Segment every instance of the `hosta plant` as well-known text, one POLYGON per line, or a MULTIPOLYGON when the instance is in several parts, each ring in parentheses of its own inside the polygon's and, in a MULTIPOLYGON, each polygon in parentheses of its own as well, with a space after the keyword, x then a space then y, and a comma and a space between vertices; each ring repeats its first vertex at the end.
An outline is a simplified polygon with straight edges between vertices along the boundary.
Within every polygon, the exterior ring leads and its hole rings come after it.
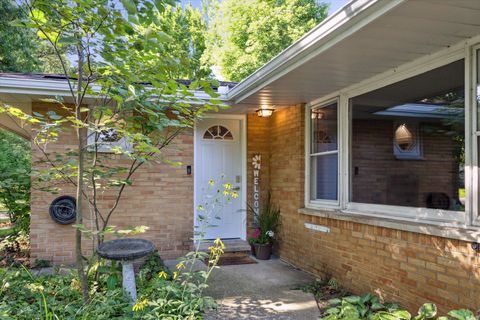
POLYGON ((437 317, 437 308, 435 304, 431 303, 426 303, 422 305, 414 316, 409 312, 398 305, 394 303, 383 303, 378 297, 371 294, 361 296, 349 296, 339 299, 333 299, 329 300, 329 306, 324 312, 320 319, 327 320, 352 320, 357 319, 380 320, 428 320, 432 319, 445 320, 478 320, 480 318, 475 316, 470 310, 463 309, 449 311, 446 316, 437 317))

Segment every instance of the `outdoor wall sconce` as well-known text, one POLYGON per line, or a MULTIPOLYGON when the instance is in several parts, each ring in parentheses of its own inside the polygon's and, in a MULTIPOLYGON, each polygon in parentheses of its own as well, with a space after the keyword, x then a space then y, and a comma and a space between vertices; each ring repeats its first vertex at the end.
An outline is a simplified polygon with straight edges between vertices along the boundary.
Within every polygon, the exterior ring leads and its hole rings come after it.
POLYGON ((312 110, 311 115, 312 120, 317 120, 315 119, 321 120, 325 118, 325 113, 321 111, 316 110, 312 110))
POLYGON ((259 117, 270 117, 273 113, 275 110, 274 108, 265 106, 263 106, 255 111, 259 117))

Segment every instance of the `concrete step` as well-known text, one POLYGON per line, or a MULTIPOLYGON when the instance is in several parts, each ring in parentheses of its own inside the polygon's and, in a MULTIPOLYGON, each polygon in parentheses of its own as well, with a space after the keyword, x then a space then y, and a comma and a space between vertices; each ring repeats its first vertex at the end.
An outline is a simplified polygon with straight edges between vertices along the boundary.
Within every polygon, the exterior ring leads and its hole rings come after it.
MULTIPOLYGON (((251 250, 250 244, 247 241, 239 239, 222 239, 223 244, 224 242, 225 247, 224 251, 225 253, 234 254, 239 253, 248 254, 251 250)), ((207 252, 209 247, 214 245, 214 240, 208 240, 200 244, 200 250, 203 251, 207 252)))

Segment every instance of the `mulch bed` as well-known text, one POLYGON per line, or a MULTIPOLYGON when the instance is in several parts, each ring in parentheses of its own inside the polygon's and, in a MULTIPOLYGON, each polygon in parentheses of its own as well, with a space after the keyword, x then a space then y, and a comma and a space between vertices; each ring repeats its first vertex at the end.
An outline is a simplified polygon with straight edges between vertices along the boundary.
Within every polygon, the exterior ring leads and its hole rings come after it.
POLYGON ((0 229, 7 228, 11 227, 11 223, 6 221, 4 222, 0 222, 0 229))
POLYGON ((340 287, 340 286, 335 279, 332 278, 328 281, 324 281, 318 280, 302 288, 303 291, 313 294, 318 308, 321 315, 323 314, 325 310, 329 307, 328 301, 332 299, 345 297, 349 295, 349 293, 340 287))
POLYGON ((6 267, 14 265, 23 265, 26 267, 30 267, 30 246, 28 237, 22 236, 16 237, 12 236, 8 236, 0 241, 0 267, 6 267))

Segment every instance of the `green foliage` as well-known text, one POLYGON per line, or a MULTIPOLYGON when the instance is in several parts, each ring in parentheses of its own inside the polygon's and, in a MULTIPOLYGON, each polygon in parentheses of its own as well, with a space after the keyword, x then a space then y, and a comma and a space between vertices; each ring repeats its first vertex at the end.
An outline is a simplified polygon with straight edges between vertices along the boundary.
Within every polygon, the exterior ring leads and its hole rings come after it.
POLYGON ((0 72, 38 72, 57 73, 61 71, 60 67, 55 61, 53 51, 47 46, 38 41, 33 30, 20 27, 10 24, 17 19, 27 17, 26 8, 22 5, 18 5, 14 0, 0 0, 0 72))
POLYGON ((178 59, 180 66, 178 71, 175 77, 181 79, 204 79, 209 77, 211 72, 209 65, 201 63, 201 58, 205 50, 205 46, 206 24, 201 11, 188 4, 184 6, 178 4, 175 6, 167 6, 163 12, 159 15, 160 25, 164 33, 173 40, 167 43, 165 47, 166 51, 178 59))
POLYGON ((14 227, 15 232, 21 231, 28 233, 29 229, 30 215, 30 171, 31 151, 29 142, 22 138, 16 135, 0 129, 0 202, 6 207, 9 218, 14 227))
MULTIPOLYGON (((392 303, 384 303, 376 296, 369 294, 363 296, 349 296, 339 299, 333 299, 329 301, 329 306, 324 312, 321 318, 325 320, 356 319, 381 320, 426 320, 435 319, 437 312, 436 304, 430 303, 424 303, 419 309, 416 316, 413 317, 408 311, 401 308, 398 304, 392 303)), ((479 320, 472 312, 468 310, 461 309, 450 311, 447 316, 438 317, 437 319, 446 320, 456 319, 461 320, 479 320)))
POLYGON ((77 278, 73 275, 42 275, 34 278, 25 269, 0 269, 0 319, 108 319, 132 319, 132 313, 129 301, 124 295, 121 289, 92 291, 92 298, 90 304, 84 306, 77 278))
POLYGON ((215 308, 216 304, 213 298, 203 295, 203 292, 208 286, 207 282, 213 270, 217 268, 217 264, 220 257, 224 252, 224 245, 220 239, 217 239, 209 249, 209 253, 196 250, 185 255, 176 266, 177 270, 172 273, 172 279, 169 279, 168 274, 162 270, 157 277, 151 278, 149 287, 139 299, 139 301, 133 308, 142 319, 202 319, 202 315, 205 310, 215 308), (208 261, 206 269, 199 268, 198 261, 208 261))
POLYGON ((139 280, 144 280, 149 281, 157 275, 162 271, 166 273, 168 279, 172 279, 173 276, 169 269, 165 266, 163 261, 159 255, 159 254, 155 252, 149 255, 140 269, 140 273, 139 280))
MULTIPOLYGON (((35 29, 37 36, 55 52, 57 60, 61 65, 70 93, 69 97, 73 105, 64 103, 64 97, 51 97, 43 100, 58 105, 43 114, 35 112, 31 115, 14 106, 0 102, 0 113, 5 113, 33 126, 32 144, 42 153, 45 169, 35 173, 35 180, 40 183, 39 190, 58 192, 58 186, 69 184, 75 187, 77 200, 75 240, 75 257, 85 302, 89 301, 86 275, 84 261, 96 261, 82 256, 82 238, 84 234, 92 235, 97 244, 103 242, 105 234, 110 230, 109 220, 118 207, 125 188, 133 184, 133 175, 142 165, 151 162, 175 164, 164 153, 164 149, 186 129, 192 128, 194 124, 205 112, 218 110, 221 106, 213 89, 218 83, 199 80, 186 85, 174 79, 187 67, 176 56, 180 51, 174 38, 166 33, 164 23, 169 16, 166 12, 175 4, 172 0, 54 0, 23 0, 29 17, 20 17, 13 24, 30 29, 35 29), (48 149, 67 131, 76 131, 78 138, 73 149, 59 152, 48 149), (72 67, 68 68, 63 52, 76 53, 72 67), (92 213, 94 221, 88 227, 83 224, 84 211, 92 213), (200 99, 195 96, 195 90, 200 87, 212 99, 200 99), (107 206, 98 197, 107 193, 114 200, 107 206), (99 97, 87 105, 85 98, 91 96, 99 97), (112 154, 106 155, 98 151, 104 147, 112 154), (119 142, 115 146, 109 142, 119 142)), ((183 20, 173 13, 170 21, 183 20)), ((191 16, 198 20, 198 16, 190 12, 191 16)), ((190 32, 192 39, 198 36, 190 32)))
POLYGON ((211 248, 210 253, 195 251, 186 255, 176 267, 176 271, 172 272, 166 269, 157 254, 148 258, 137 278, 137 283, 139 299, 132 308, 129 298, 122 292, 120 278, 112 283, 112 277, 117 277, 120 269, 118 265, 106 265, 104 260, 99 265, 99 277, 95 279, 91 277, 90 295, 91 299, 90 304, 83 304, 78 278, 74 273, 67 275, 57 274, 34 277, 25 269, 0 269, 0 319, 146 319, 201 319, 204 311, 215 307, 215 301, 210 297, 204 295, 203 291, 208 287, 207 280, 216 266, 224 247, 222 242, 217 240, 211 248), (208 260, 208 266, 197 271, 199 260, 208 260))
MULTIPOLYGON (((272 243, 279 230, 281 226, 281 221, 280 208, 276 204, 272 202, 271 196, 271 192, 269 190, 266 200, 263 201, 261 205, 260 212, 258 216, 258 228, 255 232, 254 236, 248 240, 251 243, 256 243, 263 244, 272 243)), ((254 209, 249 205, 249 210, 253 213, 252 214, 256 215, 254 209)))
MULTIPOLYGON (((52 46, 55 52, 62 50, 78 52, 78 59, 83 62, 71 68, 76 74, 65 74, 83 80, 78 82, 71 78, 67 79, 76 106, 66 105, 61 97, 52 97, 44 101, 56 103, 59 107, 42 114, 35 112, 30 116, 14 106, 0 103, 0 113, 4 112, 33 126, 33 144, 43 155, 44 169, 34 173, 39 189, 51 192, 59 192, 58 186, 67 183, 76 186, 82 184, 81 192, 95 218, 94 229, 90 230, 79 222, 76 226, 82 233, 92 235, 101 241, 110 230, 109 222, 111 216, 117 208, 124 189, 134 183, 132 177, 137 169, 147 162, 172 163, 162 152, 184 129, 192 128, 195 121, 208 111, 217 111, 220 107, 212 87, 216 84, 200 80, 186 86, 173 79, 186 67, 176 58, 179 54, 178 41, 166 33, 165 21, 178 21, 185 26, 191 21, 198 22, 199 16, 192 8, 185 10, 185 17, 167 1, 122 1, 121 6, 117 1, 105 0, 77 0, 72 3, 66 0, 26 2, 30 17, 15 22, 27 28, 35 28, 39 37, 52 46), (49 146, 57 141, 67 129, 85 129, 88 135, 84 142, 86 146, 62 152, 49 151, 49 146), (112 163, 112 156, 98 153, 108 143, 101 140, 102 135, 113 131, 116 140, 123 140, 124 144, 108 147, 113 154, 124 157, 125 161, 112 163), (109 191, 115 199, 111 207, 98 206, 97 196, 109 191), (90 94, 104 97, 88 107, 83 104, 83 98, 90 94), (213 98, 207 101, 196 98, 194 92, 199 86, 213 98), (81 170, 79 160, 83 153, 81 170)), ((56 59, 63 63, 62 55, 58 55, 56 59)), ((192 28, 190 37, 198 37, 194 33, 192 28)))
POLYGON ((317 0, 251 0, 247 1, 227 0, 220 1, 212 0, 208 3, 208 28, 207 47, 203 60, 220 67, 222 75, 229 81, 240 81, 248 76, 310 30, 327 16, 328 4, 317 4, 317 0))

